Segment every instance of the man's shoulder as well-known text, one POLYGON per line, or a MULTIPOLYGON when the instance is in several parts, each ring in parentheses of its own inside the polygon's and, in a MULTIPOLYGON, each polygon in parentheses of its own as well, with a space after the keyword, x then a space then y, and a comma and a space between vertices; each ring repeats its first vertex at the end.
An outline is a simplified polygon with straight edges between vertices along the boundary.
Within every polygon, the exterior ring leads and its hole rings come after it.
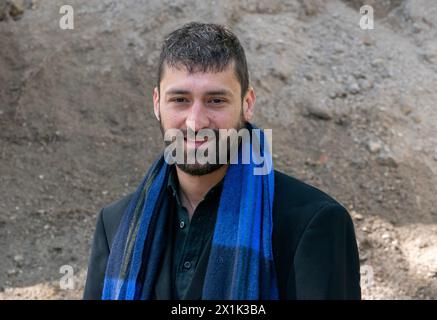
POLYGON ((273 216, 274 224, 285 230, 295 229, 295 234, 300 234, 314 216, 325 208, 330 208, 329 212, 336 213, 340 215, 348 214, 346 209, 332 197, 317 188, 284 173, 275 170, 275 187, 273 207, 273 216))
POLYGON ((134 194, 134 191, 113 202, 103 207, 102 212, 101 210, 102 219, 107 238, 109 243, 112 243, 112 240, 115 236, 116 231, 126 209, 129 204, 131 199, 134 194))
POLYGON ((312 297, 309 299, 325 299, 329 296, 336 299, 343 299, 349 297, 355 299, 360 296, 359 281, 359 260, 356 245, 353 223, 349 214, 343 206, 330 196, 318 189, 297 179, 280 172, 275 172, 275 190, 273 210, 273 232, 272 239, 274 260, 277 270, 279 288, 283 295, 290 299, 312 297), (331 282, 333 274, 341 274, 337 281, 331 282))
MULTIPOLYGON (((336 200, 317 188, 282 172, 275 170, 274 174, 275 180, 275 187, 273 209, 274 220, 279 224, 294 225, 305 225, 311 218, 315 214, 323 207, 327 205, 335 205, 341 208, 341 206, 336 200)), ((126 209, 129 204, 134 192, 132 192, 113 202, 105 206, 102 211, 102 218, 108 240, 114 239, 117 228, 126 209)))
POLYGON ((310 205, 325 204, 332 204, 341 205, 336 200, 321 190, 285 173, 275 170, 275 197, 274 201, 278 203, 285 204, 289 207, 302 207, 310 205))

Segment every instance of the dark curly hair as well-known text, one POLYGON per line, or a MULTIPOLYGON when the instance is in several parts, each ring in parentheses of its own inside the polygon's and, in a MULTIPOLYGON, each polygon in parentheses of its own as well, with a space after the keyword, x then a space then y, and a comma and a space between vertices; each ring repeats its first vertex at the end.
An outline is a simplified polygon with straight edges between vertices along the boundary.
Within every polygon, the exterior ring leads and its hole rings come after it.
POLYGON ((234 62, 234 70, 241 87, 241 99, 243 99, 248 89, 249 83, 249 78, 246 58, 244 50, 236 36, 230 30, 223 26, 218 24, 206 23, 190 22, 167 35, 162 45, 158 68, 157 83, 158 90, 160 90, 160 82, 162 78, 165 64, 170 67, 185 67, 189 73, 200 72, 222 72, 230 63, 234 62))

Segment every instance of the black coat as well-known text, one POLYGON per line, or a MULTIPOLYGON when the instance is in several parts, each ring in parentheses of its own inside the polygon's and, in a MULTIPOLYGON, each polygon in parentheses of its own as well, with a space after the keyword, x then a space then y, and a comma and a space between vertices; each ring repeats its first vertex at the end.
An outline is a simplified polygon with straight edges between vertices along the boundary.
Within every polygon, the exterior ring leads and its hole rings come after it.
MULTIPOLYGON (((273 209, 273 253, 277 274, 280 299, 361 299, 359 259, 353 223, 346 209, 333 199, 319 190, 285 174, 275 171, 275 191, 273 209)), ((103 208, 98 216, 92 247, 84 295, 84 299, 100 299, 106 266, 110 249, 123 213, 132 195, 131 194, 103 208)), ((208 258, 201 256, 192 282, 185 299, 201 299, 203 278, 208 258)), ((163 285, 155 286, 155 299, 166 299, 170 297, 170 285, 169 281, 158 281, 163 285)), ((170 270, 162 270, 159 276, 169 280, 170 270)))

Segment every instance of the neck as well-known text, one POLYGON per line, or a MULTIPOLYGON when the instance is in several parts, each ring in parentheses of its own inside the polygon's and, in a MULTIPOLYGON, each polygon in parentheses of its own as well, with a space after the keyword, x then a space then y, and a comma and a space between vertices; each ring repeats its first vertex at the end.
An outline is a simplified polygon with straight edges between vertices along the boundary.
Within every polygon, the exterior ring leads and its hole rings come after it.
POLYGON ((225 176, 228 166, 229 165, 224 165, 216 170, 208 174, 203 175, 199 176, 191 175, 183 171, 176 166, 176 170, 179 182, 180 193, 182 201, 189 212, 190 221, 195 209, 199 203, 203 200, 207 192, 221 180, 225 176))

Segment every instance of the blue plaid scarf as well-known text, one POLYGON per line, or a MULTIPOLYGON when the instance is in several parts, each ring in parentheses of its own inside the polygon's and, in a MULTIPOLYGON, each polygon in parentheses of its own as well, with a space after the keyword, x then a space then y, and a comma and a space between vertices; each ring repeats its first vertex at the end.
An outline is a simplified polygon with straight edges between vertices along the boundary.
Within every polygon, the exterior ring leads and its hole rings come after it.
MULTIPOLYGON (((202 291, 202 300, 259 300, 278 299, 278 290, 272 250, 272 209, 274 190, 274 170, 269 150, 263 150, 264 135, 261 130, 256 130, 258 152, 269 163, 271 171, 264 175, 254 175, 254 168, 261 167, 251 158, 249 164, 243 164, 240 151, 238 157, 238 164, 230 164, 225 176, 209 258, 202 291)), ((135 192, 122 218, 111 248, 104 280, 102 299, 152 299, 153 291, 158 272, 159 263, 163 256, 165 241, 164 227, 166 218, 162 213, 170 210, 162 210, 161 205, 167 205, 163 198, 170 167, 161 155, 154 163, 135 192)), ((253 143, 252 138, 249 143, 243 143, 239 148, 251 148, 253 143)), ((251 131, 256 128, 248 122, 247 127, 251 131)))

